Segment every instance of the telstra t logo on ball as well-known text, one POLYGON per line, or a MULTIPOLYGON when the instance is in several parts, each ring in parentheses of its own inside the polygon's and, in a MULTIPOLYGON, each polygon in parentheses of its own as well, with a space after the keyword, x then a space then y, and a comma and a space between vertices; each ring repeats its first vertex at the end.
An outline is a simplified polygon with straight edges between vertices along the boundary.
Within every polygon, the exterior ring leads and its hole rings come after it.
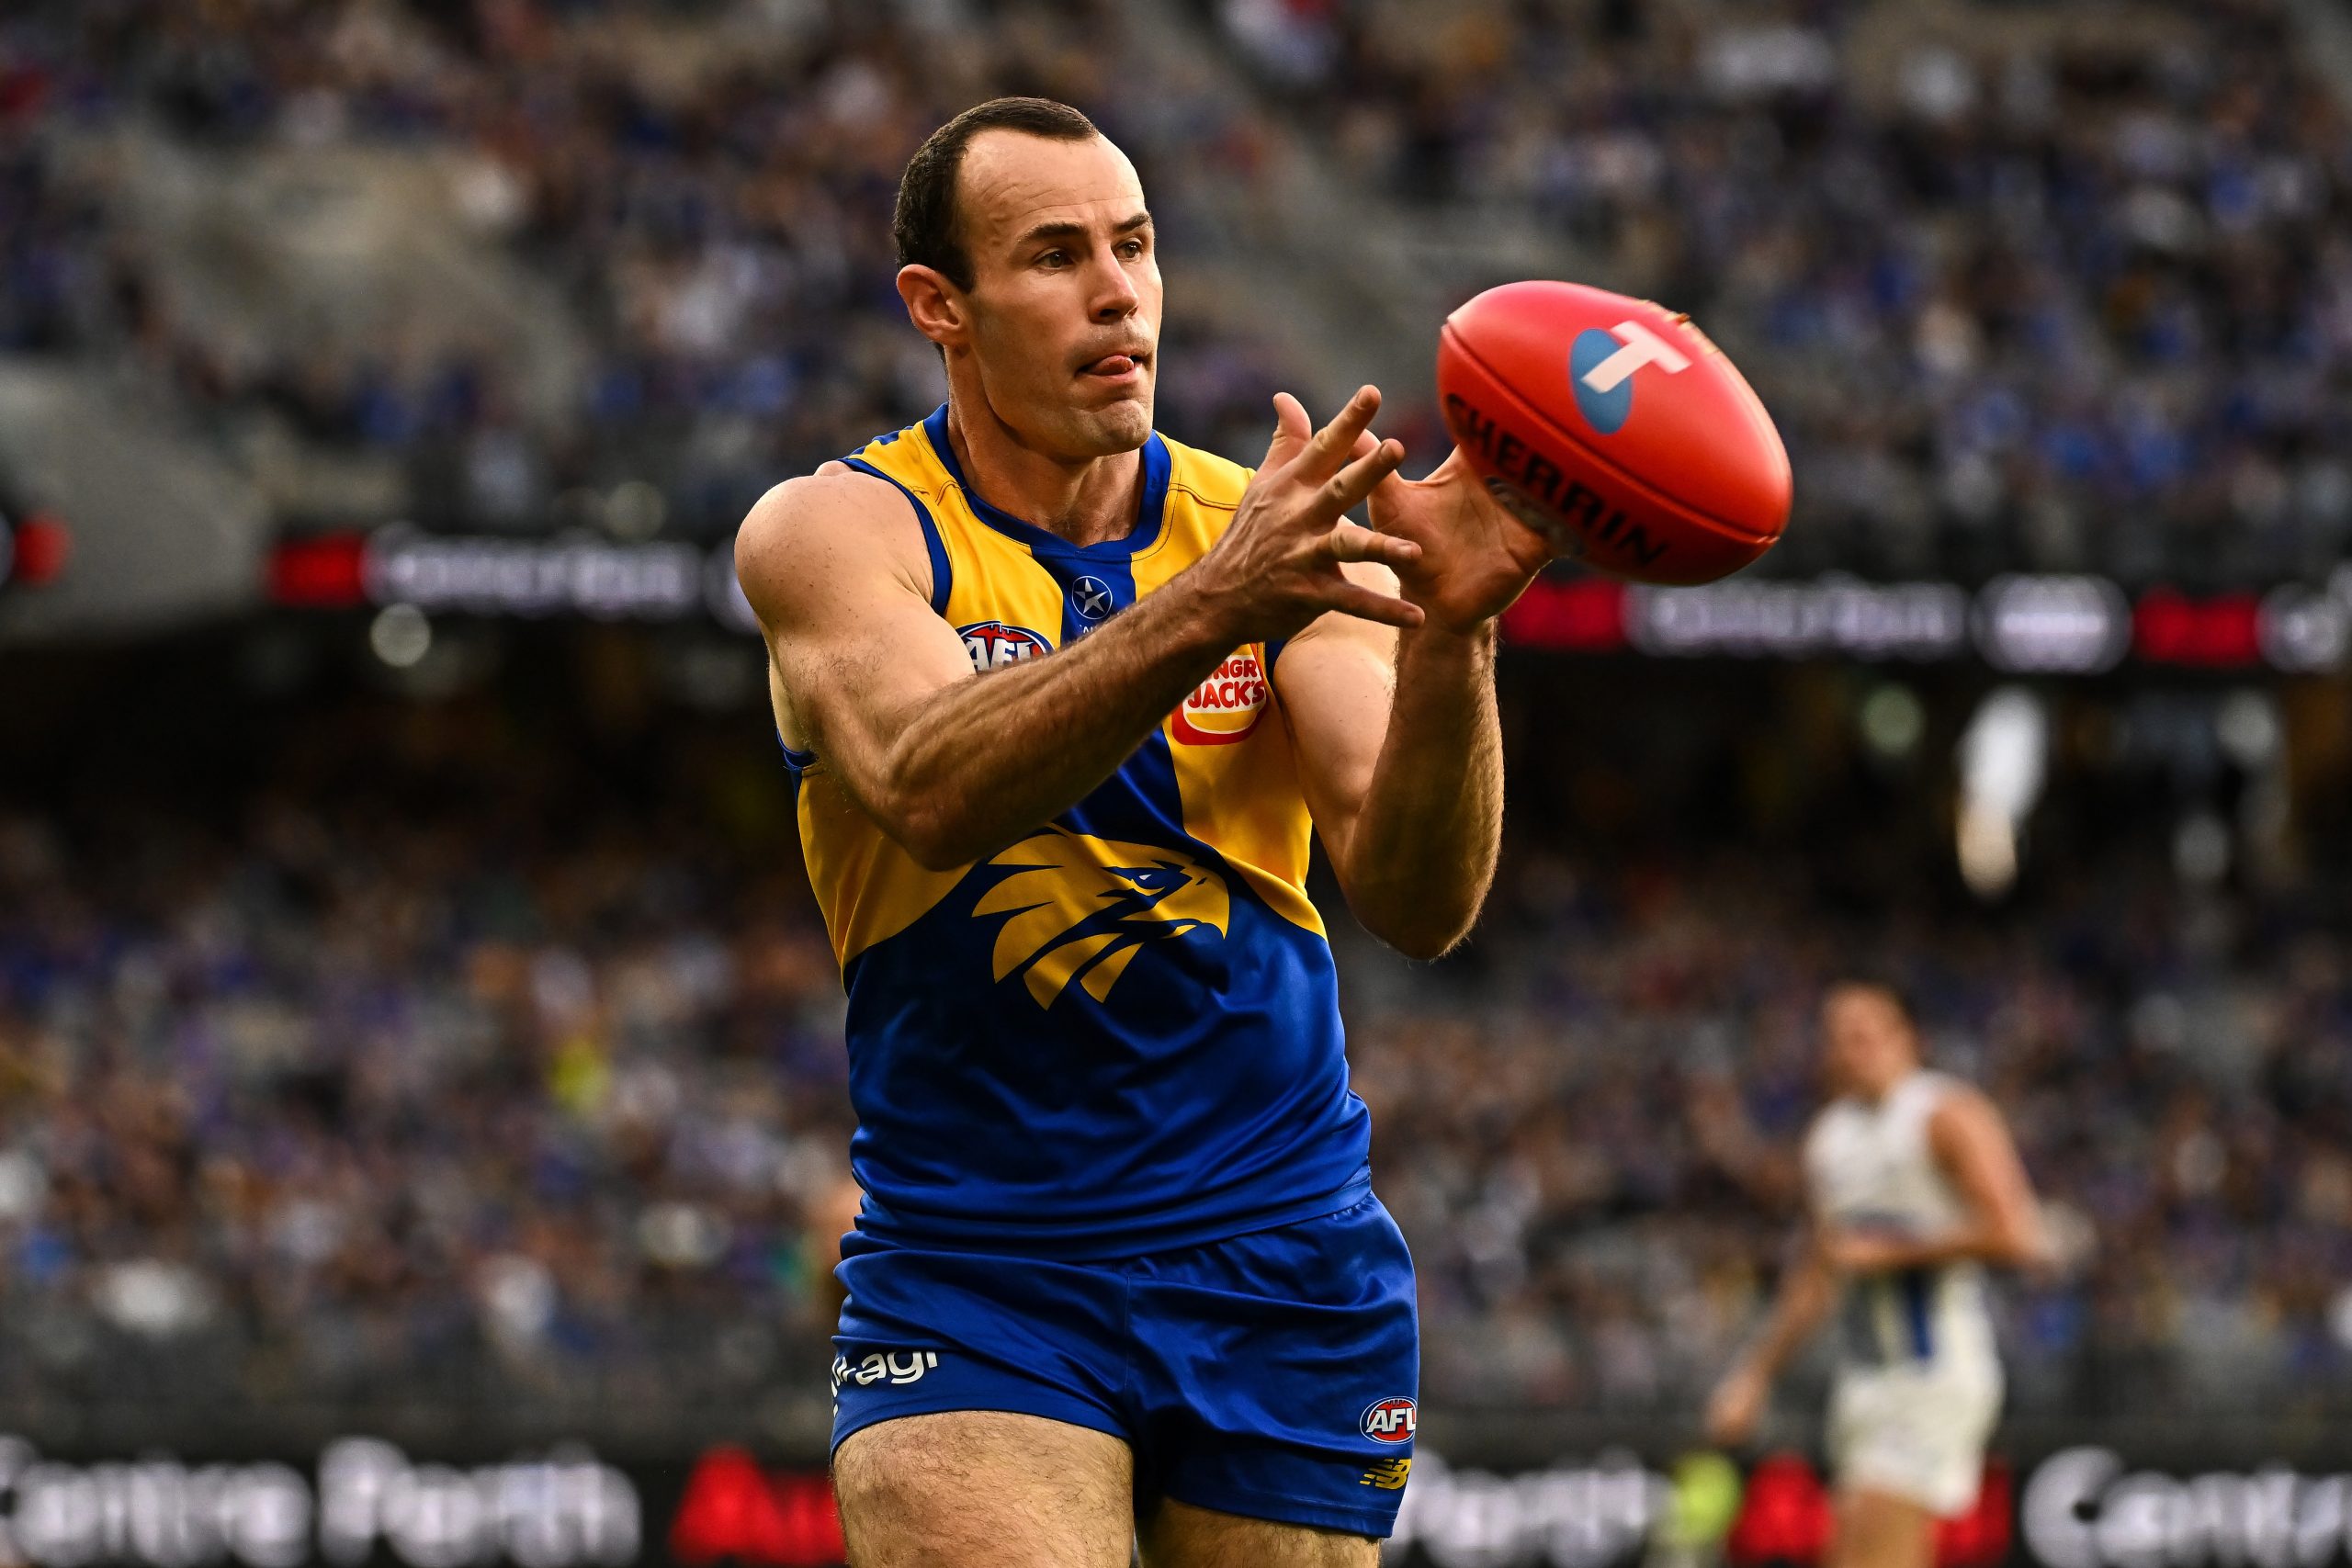
POLYGON ((1690 368, 1689 357, 1638 321, 1628 320, 1609 330, 1594 328, 1579 333, 1572 344, 1570 365, 1572 386, 1580 412, 1599 434, 1614 434, 1631 415, 1634 374, 1644 366, 1656 365, 1674 375, 1690 368))

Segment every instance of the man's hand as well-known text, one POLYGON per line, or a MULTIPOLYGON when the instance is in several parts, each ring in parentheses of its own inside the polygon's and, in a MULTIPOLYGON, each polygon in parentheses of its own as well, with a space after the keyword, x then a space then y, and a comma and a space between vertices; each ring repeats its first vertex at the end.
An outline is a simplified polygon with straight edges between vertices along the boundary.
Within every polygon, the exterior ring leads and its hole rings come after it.
POLYGON ((1456 633, 1470 632, 1508 607, 1555 554, 1548 540, 1511 514, 1488 493, 1458 448, 1426 479, 1412 482, 1389 475, 1371 494, 1370 511, 1376 530, 1419 546, 1419 558, 1408 564, 1396 562, 1405 600, 1420 607, 1433 625, 1456 633))
POLYGON ((1707 1438, 1717 1447, 1734 1448, 1746 1444, 1758 1424, 1769 1398, 1770 1382, 1755 1365, 1743 1361, 1730 1371, 1713 1392, 1704 1415, 1707 1438))
POLYGON ((1826 1231, 1818 1241, 1823 1259, 1836 1272, 1847 1275, 1866 1275, 1881 1273, 1910 1265, 1917 1247, 1898 1238, 1881 1234, 1846 1230, 1826 1231))
POLYGON ((1234 629, 1233 643, 1286 637, 1329 611, 1407 629, 1420 625, 1424 612, 1415 604, 1350 581, 1340 570, 1341 562, 1375 562, 1405 573, 1419 560, 1422 547, 1412 540, 1385 536, 1346 521, 1343 514, 1392 476, 1404 453, 1396 441, 1373 441, 1366 433, 1381 399, 1368 385, 1321 431, 1313 430, 1302 404, 1286 392, 1274 398, 1278 427, 1263 462, 1238 504, 1234 521, 1212 549, 1185 575, 1193 591, 1217 606, 1234 629))
MULTIPOLYGON (((1434 960, 1460 942, 1476 920, 1498 863, 1503 767, 1493 679, 1493 621, 1550 556, 1543 539, 1510 518, 1479 486, 1458 454, 1428 480, 1408 484, 1393 477, 1398 444, 1376 441, 1367 427, 1378 397, 1367 388, 1322 437, 1361 464, 1381 461, 1386 468, 1369 499, 1377 532, 1353 531, 1348 540, 1398 573, 1411 622, 1366 615, 1408 628, 1402 641, 1383 627, 1329 615, 1296 638, 1274 677, 1295 737, 1303 789, 1350 905, 1368 930, 1408 956, 1434 960)), ((1281 453, 1305 426, 1286 414, 1281 453)))

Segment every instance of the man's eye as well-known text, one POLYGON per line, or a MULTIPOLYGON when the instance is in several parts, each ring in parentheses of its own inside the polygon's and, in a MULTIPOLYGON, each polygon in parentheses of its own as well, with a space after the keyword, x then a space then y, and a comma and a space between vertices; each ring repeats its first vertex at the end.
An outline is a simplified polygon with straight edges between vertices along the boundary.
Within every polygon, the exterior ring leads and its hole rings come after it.
POLYGON ((1044 254, 1040 258, 1041 265, 1051 266, 1066 265, 1069 260, 1067 253, 1059 249, 1044 254))
POLYGON ((1145 248, 1142 240, 1132 238, 1124 242, 1120 247, 1122 254, 1131 259, 1138 257, 1143 254, 1145 248))

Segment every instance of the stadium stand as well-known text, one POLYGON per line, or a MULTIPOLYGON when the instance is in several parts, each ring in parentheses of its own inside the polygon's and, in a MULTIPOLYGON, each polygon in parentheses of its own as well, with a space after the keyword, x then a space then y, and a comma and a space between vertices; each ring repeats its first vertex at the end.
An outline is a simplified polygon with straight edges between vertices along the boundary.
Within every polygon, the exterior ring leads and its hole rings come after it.
MULTIPOLYGON (((803 1393, 823 1356, 846 1131, 839 987, 796 861, 775 763, 741 721, 644 709, 605 651, 606 711, 488 692, 432 705, 355 694, 231 723, 133 716, 187 760, 170 795, 100 764, 130 742, 94 738, 46 795, 15 780, 0 846, 0 1396, 300 1408, 441 1400, 453 1409, 641 1410, 803 1393)), ((1689 1407, 1745 1329, 1793 1224, 1789 1145, 1813 1101, 1809 1006, 1820 984, 1857 961, 1904 977, 1919 998, 1938 1059, 1999 1093, 2067 1240, 2068 1266, 2003 1295, 2022 1410, 2336 1408, 2352 1396, 2351 1164, 2352 990, 2341 897, 2289 886, 2184 887, 2142 847, 2165 841, 2162 820, 2096 799, 2042 825, 2058 855, 2018 907, 1991 918, 1964 897, 1928 833, 1893 827, 1867 773, 1820 764, 1801 816, 1874 829, 1840 855, 1770 826, 1764 786, 1702 835, 1634 743, 1585 723, 1535 767, 1577 798, 1619 797, 1607 828, 1522 821, 1488 925, 1467 957, 1433 971, 1386 963, 1360 938, 1344 951, 1357 1087, 1373 1107, 1381 1185, 1419 1255, 1431 1401, 1657 1415, 1689 1407)))
POLYGON ((2236 585, 2315 570, 2340 555, 2352 522, 2340 389, 2346 367, 2346 114, 2304 44, 2293 6, 2260 0, 2075 8, 1962 2, 1888 7, 1831 0, 1765 5, 1555 0, 1510 6, 1225 0, 1217 19, 1307 134, 1329 128, 1334 169, 1418 203, 1424 221, 1455 233, 1534 226, 1569 275, 1687 309, 1755 371, 1804 479, 1781 569, 1838 567, 1869 575, 2082 570, 2236 585))
MULTIPOLYGON (((1405 222, 1446 230, 1473 259, 1484 235, 1534 231, 1554 269, 1688 307, 1758 371, 1806 479, 1791 543, 1769 569, 1976 576, 2017 567, 2244 587, 2332 563, 2352 529, 2352 479, 2339 458, 2347 263, 2329 236, 2345 209, 2344 118, 2278 0, 2133 6, 2129 28, 1984 2, 1920 6, 1555 4, 1453 6, 1233 0, 1214 14, 1265 90, 1261 107, 1161 72, 1148 107, 1113 86, 1137 45, 1116 6, 1034 6, 949 46, 920 6, 876 18, 846 7, 589 6, 504 12, 343 4, 289 11, 256 2, 190 11, 162 6, 20 7, 0 32, 0 152, 11 209, 0 251, 0 344, 16 350, 130 349, 263 449, 255 423, 300 447, 393 456, 398 478, 322 492, 353 515, 405 513, 432 524, 538 528, 630 479, 651 483, 673 529, 723 532, 760 490, 935 400, 937 378, 886 288, 890 183, 910 142, 958 102, 1008 85, 1064 94, 1138 150, 1182 257, 1186 233, 1225 232, 1220 209, 1272 198, 1284 149, 1317 153, 1375 227, 1401 196, 1405 222), (186 307, 187 245, 137 231, 118 197, 154 139, 237 169, 324 148, 368 149, 435 170, 435 197, 559 305, 582 359, 557 394, 523 384, 538 355, 490 353, 491 329, 420 342, 411 315, 264 344, 198 330, 186 307)), ((1173 346, 1164 400, 1170 427, 1249 456, 1263 386, 1299 359, 1268 352, 1273 323, 1228 310, 1173 346)))
MULTIPOLYGON (((0 21, 0 352, 118 355, 170 382, 264 473, 291 523, 409 517, 429 525, 528 529, 596 521, 618 531, 725 535, 763 489, 933 407, 944 388, 932 355, 906 330, 890 281, 889 213, 899 169, 922 136, 966 102, 1005 89, 1052 92, 1093 108, 1144 163, 1166 220, 1181 236, 1192 192, 1249 182, 1255 132, 1250 113, 1168 80, 1131 111, 1107 87, 1124 37, 1116 6, 1012 6, 985 33, 924 31, 916 8, 878 18, 861 7, 594 6, 493 11, 344 3, 327 6, 31 5, 0 21), (232 254, 209 207, 244 205, 232 254), (464 236, 421 258, 417 233, 464 236), (287 227, 305 236, 292 256, 272 252, 287 227), (560 321, 517 323, 551 299, 560 321), (632 485, 609 518, 604 497, 632 485)), ((1272 356, 1219 303, 1251 296, 1198 287, 1173 338, 1162 403, 1170 425, 1209 441, 1261 427, 1272 356)))

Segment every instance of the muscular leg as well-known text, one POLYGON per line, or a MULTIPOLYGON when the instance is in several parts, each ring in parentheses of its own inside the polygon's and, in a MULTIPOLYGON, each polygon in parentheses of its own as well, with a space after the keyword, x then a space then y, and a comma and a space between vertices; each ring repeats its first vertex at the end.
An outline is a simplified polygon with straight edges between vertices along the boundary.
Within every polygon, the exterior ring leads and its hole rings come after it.
POLYGON ((1145 1568, 1373 1568, 1379 1561, 1379 1542, 1369 1538, 1346 1532, 1241 1517, 1167 1499, 1156 1506, 1143 1530, 1142 1556, 1145 1568))
POLYGON ((999 1412, 972 1411, 907 1416, 862 1428, 842 1443, 834 1457, 834 1483, 852 1568, 1129 1568, 1134 1536, 1132 1455, 1124 1442, 1102 1432, 1039 1417, 999 1412))
POLYGON ((1856 1487, 1840 1492, 1835 1530, 1825 1568, 1931 1568, 1935 1521, 1933 1516, 1918 1503, 1869 1487, 1856 1487))

